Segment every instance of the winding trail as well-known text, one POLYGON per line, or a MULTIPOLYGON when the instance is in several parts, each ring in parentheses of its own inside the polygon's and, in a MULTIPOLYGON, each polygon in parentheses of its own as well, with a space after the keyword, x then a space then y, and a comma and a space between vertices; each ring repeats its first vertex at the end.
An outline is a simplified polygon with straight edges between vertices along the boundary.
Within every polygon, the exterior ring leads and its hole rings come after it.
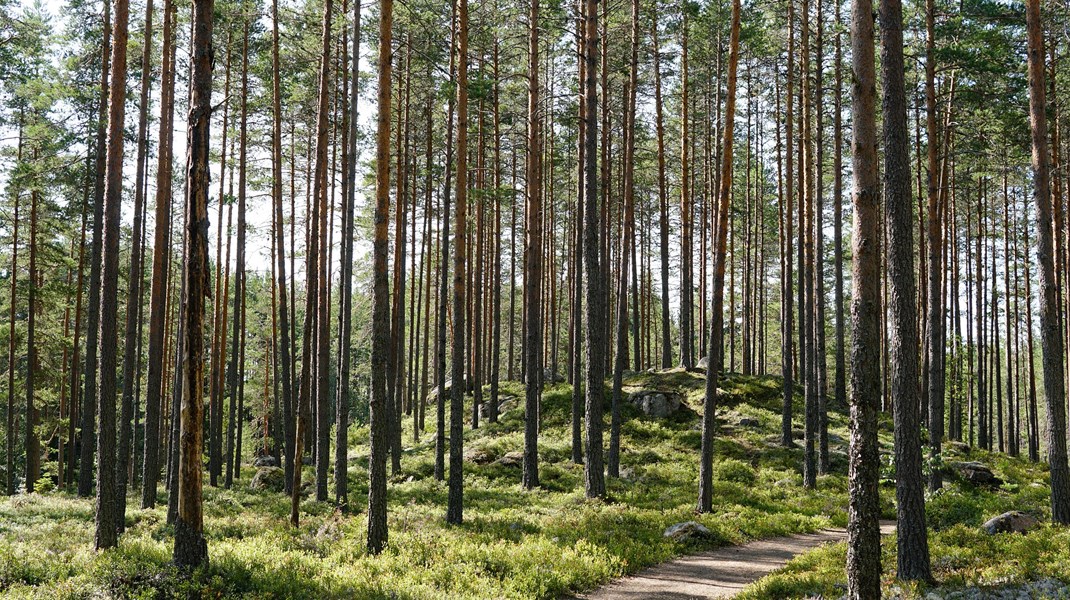
MULTIPOLYGON (((733 597, 748 585, 782 567, 793 557, 824 544, 845 541, 847 533, 845 529, 829 529, 816 532, 755 541, 739 546, 731 546, 680 557, 643 570, 633 575, 616 580, 599 589, 578 597, 587 600, 691 600, 733 597)), ((894 521, 881 521, 881 535, 887 535, 895 531, 894 521)))

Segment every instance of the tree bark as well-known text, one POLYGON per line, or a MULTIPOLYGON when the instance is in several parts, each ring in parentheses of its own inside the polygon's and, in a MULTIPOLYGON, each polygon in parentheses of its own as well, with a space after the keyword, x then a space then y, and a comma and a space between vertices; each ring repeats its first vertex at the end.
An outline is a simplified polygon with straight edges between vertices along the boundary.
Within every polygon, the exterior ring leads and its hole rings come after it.
POLYGON ((902 0, 880 0, 883 138, 885 143, 884 204, 888 235, 887 275, 891 289, 890 328, 891 393, 893 398, 897 512, 897 574, 900 579, 928 581, 932 579, 925 518, 919 411, 919 381, 916 289, 915 285, 912 194, 903 57, 902 0))
POLYGON ((451 364, 452 379, 450 409, 450 442, 449 461, 447 523, 459 525, 463 519, 463 406, 466 388, 465 373, 465 301, 467 224, 467 179, 468 149, 467 140, 468 118, 468 5, 467 0, 457 0, 458 41, 457 48, 457 124, 456 225, 454 243, 455 247, 453 281, 453 300, 454 322, 452 341, 451 364))
POLYGON ((583 248, 585 273, 584 290, 586 332, 584 375, 585 395, 585 430, 586 435, 585 492, 588 498, 605 497, 605 485, 603 469, 603 422, 604 352, 606 297, 601 287, 605 278, 602 273, 600 231, 602 227, 599 208, 597 147, 598 137, 598 104, 596 82, 598 52, 600 43, 598 31, 598 0, 583 0, 585 9, 583 58, 585 62, 585 77, 583 83, 583 100, 585 104, 584 211, 584 233, 583 248))
POLYGON ((182 376, 180 449, 178 467, 178 501, 173 560, 179 568, 195 568, 208 562, 207 545, 203 534, 202 475, 203 379, 203 319, 206 297, 210 294, 207 238, 208 218, 210 118, 211 109, 213 0, 193 0, 192 66, 187 159, 187 217, 186 232, 187 254, 184 267, 186 281, 182 314, 182 376))
POLYGON ((168 296, 167 283, 170 264, 169 235, 171 224, 171 197, 175 63, 175 47, 173 30, 176 17, 176 7, 173 0, 165 0, 163 12, 161 84, 161 109, 157 174, 155 201, 155 220, 149 314, 148 372, 146 382, 144 450, 143 455, 141 508, 155 507, 159 474, 160 427, 163 398, 163 374, 166 358, 164 351, 168 296))
POLYGON ((877 434, 877 412, 880 405, 880 293, 879 194, 875 96, 876 88, 873 9, 872 0, 851 0, 852 102, 852 158, 853 168, 852 203, 854 208, 852 250, 852 326, 850 415, 848 537, 847 567, 849 600, 868 600, 879 597, 881 580, 879 519, 880 511, 878 483, 880 461, 877 434))
POLYGON ((1067 467, 1066 440, 1065 385, 1062 366, 1063 354, 1058 293, 1055 277, 1052 201, 1050 186, 1050 158, 1048 149, 1044 71, 1044 43, 1039 0, 1026 0, 1027 51, 1030 98, 1030 119, 1032 142, 1032 166, 1034 174, 1034 201, 1037 207, 1036 226, 1038 231, 1037 258, 1039 265, 1040 309, 1040 324, 1044 386, 1047 408, 1047 441, 1049 466, 1051 473, 1051 493, 1052 521, 1061 524, 1070 523, 1070 474, 1067 467))
POLYGON ((723 367, 724 307, 724 287, 727 256, 727 240, 729 232, 729 210, 732 188, 734 127, 741 14, 741 0, 733 0, 729 47, 729 56, 724 114, 723 141, 717 202, 717 225, 714 235, 715 252, 714 256, 710 329, 707 372, 700 452, 698 511, 704 513, 712 512, 713 488, 713 459, 716 424, 717 389, 720 372, 723 367))
MULTIPOLYGON (((540 284, 542 277, 542 165, 541 130, 538 20, 539 16, 539 0, 531 0, 528 18, 528 60, 527 155, 525 220, 525 277, 523 310, 525 323, 524 357, 526 377, 525 384, 525 419, 522 485, 528 490, 539 486, 538 459, 538 419, 541 394, 540 363, 542 354, 541 293, 540 284)), ((577 449, 575 430, 573 426, 573 456, 577 449)), ((572 423, 577 424, 574 414, 572 423)))

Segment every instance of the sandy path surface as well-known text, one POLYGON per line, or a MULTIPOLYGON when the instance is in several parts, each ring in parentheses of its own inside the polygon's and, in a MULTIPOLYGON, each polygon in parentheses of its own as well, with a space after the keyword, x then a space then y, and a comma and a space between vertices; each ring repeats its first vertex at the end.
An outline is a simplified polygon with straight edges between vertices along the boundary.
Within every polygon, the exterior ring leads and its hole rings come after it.
MULTIPOLYGON (((749 584, 778 569, 795 556, 824 544, 846 540, 846 529, 830 529, 812 533, 755 541, 739 546, 732 546, 681 557, 641 571, 631 576, 616 580, 597 590, 578 597, 588 600, 688 600, 718 598, 731 598, 749 584)), ((882 536, 894 532, 895 524, 891 521, 881 521, 882 536)))

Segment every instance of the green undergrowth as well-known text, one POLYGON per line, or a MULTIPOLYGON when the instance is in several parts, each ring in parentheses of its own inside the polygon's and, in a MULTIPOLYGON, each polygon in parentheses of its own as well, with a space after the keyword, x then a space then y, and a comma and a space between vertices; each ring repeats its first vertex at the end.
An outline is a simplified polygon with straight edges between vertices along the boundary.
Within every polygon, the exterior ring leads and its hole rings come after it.
MULTIPOLYGON (((933 575, 936 580, 933 585, 905 584, 895 580, 896 543, 894 534, 882 539, 882 588, 897 589, 902 598, 923 598, 936 587, 945 592, 967 587, 992 588, 1049 578, 1070 582, 1070 529, 1050 524, 1050 495, 1047 465, 1001 454, 951 447, 946 459, 979 461, 989 466, 1005 482, 997 489, 978 487, 950 476, 941 490, 927 495, 926 510, 933 575), (989 518, 1011 510, 1023 511, 1038 518, 1043 525, 1028 534, 987 535, 980 526, 989 518)), ((739 597, 746 600, 812 597, 838 598, 846 592, 846 543, 839 543, 814 550, 793 559, 782 569, 749 586, 739 597)), ((882 499, 895 495, 894 486, 887 481, 881 488, 882 499)))
MULTIPOLYGON (((288 527, 289 500, 281 494, 249 490, 253 469, 247 465, 232 490, 205 487, 205 526, 211 565, 186 576, 168 566, 174 531, 166 523, 165 497, 156 509, 142 510, 133 494, 128 501, 127 528, 117 549, 99 553, 92 551, 94 502, 58 492, 0 499, 0 593, 7 597, 66 598, 103 597, 136 598, 556 598, 595 587, 609 580, 685 552, 846 523, 846 415, 831 414, 832 473, 821 477, 816 492, 801 488, 801 450, 779 447, 781 394, 777 378, 730 376, 723 381, 716 450, 714 512, 695 514, 704 377, 678 369, 628 377, 628 391, 647 389, 681 393, 688 408, 672 418, 653 421, 626 404, 622 438, 622 479, 609 480, 607 501, 585 500, 582 466, 571 463, 571 386, 560 384, 544 390, 540 439, 540 489, 523 491, 519 466, 495 463, 464 465, 464 525, 448 527, 444 520, 447 492, 445 484, 434 479, 433 407, 429 407, 428 432, 412 442, 412 420, 405 419, 402 472, 392 476, 389 491, 389 545, 379 557, 366 554, 367 427, 351 428, 349 486, 354 512, 343 516, 329 502, 303 501, 301 527, 288 527), (702 546, 675 543, 662 536, 667 525, 697 519, 714 533, 702 546)), ((481 451, 490 462, 523 448, 523 410, 514 406, 496 423, 465 431, 465 452, 481 451)), ((502 396, 523 397, 523 387, 511 381, 502 385, 502 396)), ((890 495, 882 510, 890 516, 890 495)))

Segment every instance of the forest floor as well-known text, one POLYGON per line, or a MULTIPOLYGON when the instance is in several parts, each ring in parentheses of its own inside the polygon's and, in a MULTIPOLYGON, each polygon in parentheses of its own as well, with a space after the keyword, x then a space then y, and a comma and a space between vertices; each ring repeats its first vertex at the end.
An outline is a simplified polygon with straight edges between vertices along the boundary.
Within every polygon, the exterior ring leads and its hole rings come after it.
MULTIPOLYGON (((648 418, 626 403, 622 439, 621 479, 609 480, 607 501, 584 499, 582 466, 570 462, 570 385, 550 385, 543 396, 539 490, 522 491, 518 455, 523 443, 523 409, 508 400, 500 421, 465 432, 465 524, 451 527, 445 523, 446 485, 434 479, 434 407, 427 408, 429 431, 412 442, 412 420, 406 417, 402 471, 390 477, 389 545, 380 557, 365 553, 368 427, 351 427, 349 485, 354 514, 342 516, 330 502, 303 501, 301 527, 288 526, 289 502, 281 493, 249 489, 254 469, 247 464, 233 489, 205 487, 205 525, 211 565, 186 577, 168 565, 174 536, 163 507, 141 511, 132 495, 119 548, 100 554, 92 550, 94 501, 54 491, 0 499, 0 594, 6 597, 67 598, 104 597, 135 598, 239 597, 254 598, 555 598, 594 589, 614 579, 679 556, 752 541, 846 526, 846 416, 842 411, 830 413, 831 473, 820 477, 816 491, 801 487, 801 449, 779 447, 780 379, 769 377, 726 376, 718 412, 713 513, 694 513, 704 376, 677 369, 628 377, 626 391, 655 390, 680 394, 686 407, 667 419, 648 418), (694 519, 712 533, 699 542, 677 542, 662 535, 667 526, 694 519)), ((1006 483, 994 490, 954 481, 927 500, 935 576, 948 586, 991 585, 1049 577, 1070 580, 1070 529, 1045 526, 1025 536, 986 536, 978 527, 986 518, 1014 508, 1047 520, 1047 475, 1043 466, 973 450, 967 458, 988 463, 1006 483)), ((845 545, 836 543, 804 554, 741 592, 746 599, 842 595, 845 545)), ((886 462, 881 516, 893 518, 891 470, 886 462)), ((895 539, 884 540, 885 583, 893 584, 895 539)), ((891 450, 890 421, 882 416, 882 450, 891 450)), ((520 384, 504 383, 501 396, 521 397, 520 384)), ((801 423, 801 399, 796 395, 796 423, 801 423)))

